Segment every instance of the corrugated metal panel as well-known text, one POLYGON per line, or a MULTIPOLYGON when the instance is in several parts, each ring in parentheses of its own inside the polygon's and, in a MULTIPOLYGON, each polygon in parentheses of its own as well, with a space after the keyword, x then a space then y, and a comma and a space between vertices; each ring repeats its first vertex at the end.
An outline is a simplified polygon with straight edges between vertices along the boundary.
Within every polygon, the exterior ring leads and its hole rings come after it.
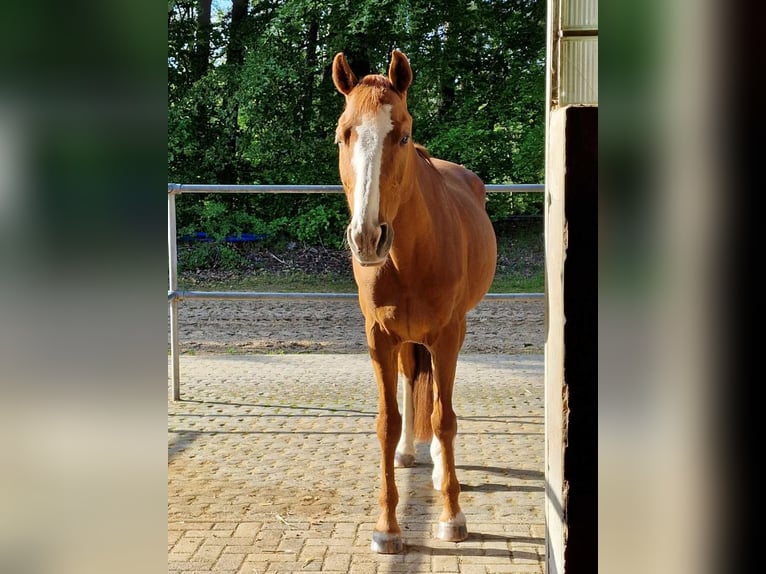
POLYGON ((561 25, 563 29, 567 30, 590 29, 598 29, 598 0, 567 0, 562 3, 561 25))
POLYGON ((561 70, 559 90, 559 105, 576 104, 598 104, 598 37, 574 37, 561 39, 561 70))

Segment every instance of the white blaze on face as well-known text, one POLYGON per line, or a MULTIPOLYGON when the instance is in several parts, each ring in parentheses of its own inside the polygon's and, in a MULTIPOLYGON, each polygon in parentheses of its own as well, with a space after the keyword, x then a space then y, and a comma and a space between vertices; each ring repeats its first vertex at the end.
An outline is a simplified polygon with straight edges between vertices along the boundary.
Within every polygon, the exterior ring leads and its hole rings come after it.
POLYGON ((351 225, 352 233, 361 233, 363 228, 374 229, 379 225, 379 210, 380 192, 379 185, 383 145, 386 136, 392 130, 393 126, 391 119, 391 105, 387 104, 381 107, 376 115, 365 116, 362 123, 355 128, 358 136, 352 152, 351 164, 355 173, 354 204, 351 225))

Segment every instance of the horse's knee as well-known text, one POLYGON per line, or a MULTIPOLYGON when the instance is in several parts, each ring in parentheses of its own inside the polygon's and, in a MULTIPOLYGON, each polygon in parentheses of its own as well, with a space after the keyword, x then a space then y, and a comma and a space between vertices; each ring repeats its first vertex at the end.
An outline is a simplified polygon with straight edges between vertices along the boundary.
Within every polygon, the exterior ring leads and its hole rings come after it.
POLYGON ((451 441, 457 435, 457 418, 455 413, 450 409, 446 411, 437 411, 435 408, 432 418, 432 424, 434 436, 442 441, 451 441))
POLYGON ((397 408, 388 409, 384 412, 379 414, 378 418, 377 431, 378 437, 381 442, 390 443, 397 443, 400 439, 402 428, 402 418, 397 408))

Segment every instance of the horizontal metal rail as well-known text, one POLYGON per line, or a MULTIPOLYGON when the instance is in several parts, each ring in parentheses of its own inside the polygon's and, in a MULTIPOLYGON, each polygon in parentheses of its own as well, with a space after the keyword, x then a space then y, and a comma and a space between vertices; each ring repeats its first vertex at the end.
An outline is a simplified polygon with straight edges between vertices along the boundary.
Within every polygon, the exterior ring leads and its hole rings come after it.
POLYGON ((222 185, 192 184, 168 184, 168 193, 174 194, 191 193, 247 193, 288 194, 308 194, 339 193, 343 193, 343 187, 339 185, 222 185))
MULTIPOLYGON (((289 299, 312 300, 328 300, 338 299, 343 300, 358 299, 358 293, 320 292, 285 292, 219 291, 194 291, 180 290, 168 293, 168 300, 199 300, 204 299, 227 300, 274 300, 289 299)), ((503 300, 528 300, 543 299, 544 293, 487 293, 483 299, 492 301, 503 300)))
MULTIPOLYGON (((291 194, 343 193, 343 187, 339 185, 224 185, 192 184, 168 184, 168 194, 199 193, 246 193, 291 194)), ((490 193, 529 193, 544 192, 544 184, 487 184, 485 189, 490 193)))
MULTIPOLYGON (((250 300, 291 299, 311 300, 350 299, 358 298, 356 293, 303 293, 203 291, 187 291, 178 289, 177 270, 177 248, 175 196, 185 193, 248 193, 293 194, 344 193, 341 185, 230 185, 188 184, 168 183, 168 239, 169 261, 169 284, 168 297, 170 320, 171 358, 171 374, 173 382, 172 400, 180 400, 179 338, 178 319, 178 303, 185 299, 250 300)), ((544 192, 544 184, 491 184, 486 186, 487 193, 537 193, 544 192)), ((527 300, 542 299, 544 295, 540 293, 490 293, 485 296, 485 300, 527 300)))

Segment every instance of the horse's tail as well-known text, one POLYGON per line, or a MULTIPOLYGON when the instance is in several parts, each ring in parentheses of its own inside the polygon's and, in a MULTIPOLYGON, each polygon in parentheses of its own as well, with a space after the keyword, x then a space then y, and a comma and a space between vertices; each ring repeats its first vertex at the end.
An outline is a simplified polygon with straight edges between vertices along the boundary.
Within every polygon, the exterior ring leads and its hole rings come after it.
POLYGON ((415 368, 413 382, 414 430, 415 439, 421 442, 429 442, 432 436, 431 415, 433 411, 433 372, 430 352, 425 346, 418 344, 413 345, 414 351, 415 368))

